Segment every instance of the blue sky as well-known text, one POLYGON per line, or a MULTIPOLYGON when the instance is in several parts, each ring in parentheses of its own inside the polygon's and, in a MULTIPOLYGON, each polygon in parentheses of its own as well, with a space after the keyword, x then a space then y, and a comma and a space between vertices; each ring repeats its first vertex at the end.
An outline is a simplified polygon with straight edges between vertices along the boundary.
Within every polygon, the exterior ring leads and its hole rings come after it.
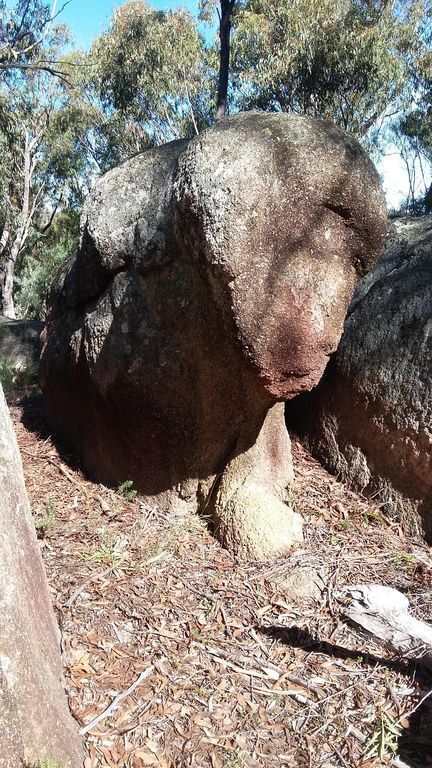
MULTIPOLYGON (((79 47, 87 48, 93 38, 99 34, 107 27, 114 8, 122 4, 119 0, 70 0, 69 4, 65 7, 58 20, 68 25, 76 37, 76 42, 79 47)), ((198 0, 151 0, 150 4, 154 7, 162 10, 171 9, 180 6, 188 8, 192 14, 197 15, 198 0)))

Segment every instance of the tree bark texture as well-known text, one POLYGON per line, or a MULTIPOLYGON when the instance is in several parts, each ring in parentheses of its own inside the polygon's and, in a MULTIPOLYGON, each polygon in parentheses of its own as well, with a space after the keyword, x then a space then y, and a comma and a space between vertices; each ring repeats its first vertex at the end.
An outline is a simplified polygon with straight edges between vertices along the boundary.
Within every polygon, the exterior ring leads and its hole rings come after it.
POLYGON ((51 765, 60 764, 66 768, 80 768, 84 756, 77 726, 70 715, 63 686, 59 634, 51 604, 51 600, 25 487, 20 455, 4 396, 0 386, 0 768, 15 768, 19 766, 38 764, 44 760, 51 765))
POLYGON ((21 206, 18 216, 18 221, 14 231, 8 219, 6 223, 0 241, 0 256, 2 260, 0 268, 1 314, 12 319, 16 318, 13 296, 15 268, 18 257, 26 243, 38 204, 41 189, 32 195, 32 188, 37 162, 37 154, 46 126, 45 122, 39 121, 32 136, 27 127, 24 131, 24 140, 22 174, 21 206))
POLYGON ((216 110, 216 120, 220 120, 224 118, 227 112, 227 105, 230 57, 230 45, 231 21, 232 13, 236 0, 220 0, 219 23, 220 50, 219 69, 218 88, 216 110))

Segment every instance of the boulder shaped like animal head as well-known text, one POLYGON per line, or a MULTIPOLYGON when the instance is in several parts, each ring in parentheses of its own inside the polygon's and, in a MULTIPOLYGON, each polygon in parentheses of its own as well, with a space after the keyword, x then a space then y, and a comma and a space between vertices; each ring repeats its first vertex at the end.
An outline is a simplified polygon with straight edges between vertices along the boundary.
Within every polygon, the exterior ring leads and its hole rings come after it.
POLYGON ((181 155, 176 185, 178 239, 192 249, 204 265, 225 318, 231 314, 241 348, 270 395, 279 399, 287 399, 314 386, 319 381, 329 356, 338 346, 348 305, 358 278, 372 266, 382 248, 387 226, 385 203, 378 175, 371 161, 356 141, 330 123, 286 114, 245 113, 231 117, 192 141, 181 155))

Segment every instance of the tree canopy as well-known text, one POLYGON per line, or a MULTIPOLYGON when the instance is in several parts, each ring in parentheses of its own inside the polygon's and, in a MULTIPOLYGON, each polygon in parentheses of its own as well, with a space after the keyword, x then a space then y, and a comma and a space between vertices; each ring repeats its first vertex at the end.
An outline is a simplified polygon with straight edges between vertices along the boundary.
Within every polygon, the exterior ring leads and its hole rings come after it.
POLYGON ((101 100, 105 107, 116 111, 133 126, 135 131, 141 131, 141 143, 162 142, 188 135, 198 131, 203 121, 202 111, 206 87, 205 54, 203 40, 191 15, 184 9, 164 12, 155 10, 143 0, 131 0, 115 10, 109 30, 95 41, 91 54, 95 65, 92 76, 98 87, 101 100))
MULTIPOLYGON (((158 11, 146 0, 128 0, 115 10, 108 28, 95 39, 88 53, 74 49, 69 32, 61 23, 57 0, 0 0, 0 288, 3 312, 14 315, 13 287, 24 280, 28 293, 31 282, 28 266, 32 259, 55 265, 60 251, 66 256, 72 249, 72 241, 63 231, 70 225, 73 240, 77 236, 75 215, 95 178, 124 159, 152 145, 195 134, 229 112, 252 109, 295 112, 333 120, 377 154, 391 140, 399 146, 411 179, 411 209, 422 211, 432 204, 418 199, 420 184, 413 178, 419 167, 426 180, 426 167, 432 165, 432 10, 427 0, 200 0, 198 20, 184 9, 158 11), (53 258, 52 226, 62 245, 53 258), (214 40, 208 30, 217 26, 214 40)), ((41 313, 44 297, 38 297, 41 313)))
POLYGON ((424 10, 419 2, 394 3, 362 0, 247 0, 237 11, 233 44, 233 75, 236 94, 236 108, 292 111, 331 119, 360 139, 377 134, 384 118, 396 114, 410 99, 410 75, 421 53, 422 46, 418 31, 424 10))

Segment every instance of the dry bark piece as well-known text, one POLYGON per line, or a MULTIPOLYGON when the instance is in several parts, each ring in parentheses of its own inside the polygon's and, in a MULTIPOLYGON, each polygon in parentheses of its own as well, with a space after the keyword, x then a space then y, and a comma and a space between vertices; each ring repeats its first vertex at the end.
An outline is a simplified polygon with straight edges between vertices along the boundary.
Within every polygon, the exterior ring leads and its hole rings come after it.
POLYGON ((432 626, 414 617, 409 611, 409 599, 398 590, 378 584, 348 587, 343 591, 344 601, 344 613, 345 617, 374 637, 382 641, 394 652, 401 656, 415 660, 432 670, 432 626))

